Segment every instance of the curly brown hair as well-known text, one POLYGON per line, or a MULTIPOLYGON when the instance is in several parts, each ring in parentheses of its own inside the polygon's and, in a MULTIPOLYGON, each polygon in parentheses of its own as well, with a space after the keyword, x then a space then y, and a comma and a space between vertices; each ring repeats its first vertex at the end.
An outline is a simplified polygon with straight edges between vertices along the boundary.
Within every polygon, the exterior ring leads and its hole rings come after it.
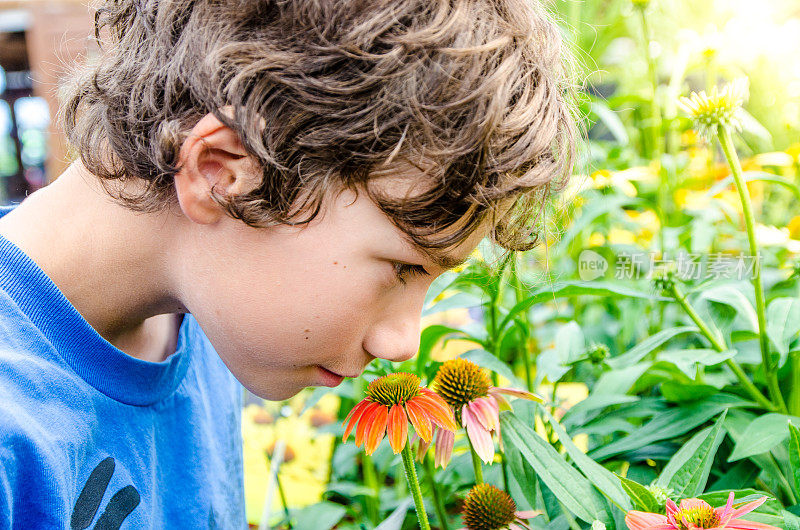
POLYGON ((255 227, 307 223, 319 213, 322 202, 332 190, 363 189, 415 245, 430 252, 461 243, 484 219, 493 221, 492 238, 508 250, 526 249, 534 246, 545 197, 566 182, 574 156, 576 132, 569 53, 565 51, 559 28, 537 0, 106 0, 95 3, 95 38, 103 42, 99 57, 74 71, 63 92, 62 125, 86 168, 98 177, 108 193, 134 211, 158 211, 176 199, 173 177, 179 170, 179 149, 195 123, 210 112, 239 135, 244 147, 259 163, 264 175, 256 189, 233 197, 213 193, 214 200, 231 216, 255 227), (400 160, 423 169, 431 185, 412 197, 392 198, 368 186, 376 171, 400 160), (131 196, 108 184, 145 179, 145 191, 131 196), (515 205, 501 218, 495 218, 499 203, 515 205))

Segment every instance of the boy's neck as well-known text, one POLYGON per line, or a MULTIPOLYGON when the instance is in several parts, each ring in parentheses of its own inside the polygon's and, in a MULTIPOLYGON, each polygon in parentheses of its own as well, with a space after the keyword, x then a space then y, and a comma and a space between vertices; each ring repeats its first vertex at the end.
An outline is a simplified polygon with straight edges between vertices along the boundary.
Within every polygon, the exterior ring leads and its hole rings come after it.
POLYGON ((0 219, 0 233, 24 252, 46 273, 94 329, 109 342, 127 354, 148 361, 161 361, 175 351, 180 317, 187 311, 170 291, 172 283, 169 279, 170 224, 164 216, 169 214, 137 214, 113 202, 93 175, 77 162, 71 165, 55 182, 27 197, 18 207, 0 219))

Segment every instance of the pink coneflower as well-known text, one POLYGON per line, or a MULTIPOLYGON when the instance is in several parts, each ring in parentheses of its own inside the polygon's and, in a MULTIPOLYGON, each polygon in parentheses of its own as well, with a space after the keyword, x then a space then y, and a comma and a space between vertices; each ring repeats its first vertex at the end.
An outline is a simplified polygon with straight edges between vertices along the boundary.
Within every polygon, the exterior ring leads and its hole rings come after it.
POLYGON ((768 498, 764 496, 737 509, 733 509, 734 492, 731 492, 725 506, 721 508, 713 508, 705 501, 695 498, 681 500, 680 507, 671 500, 667 500, 666 507, 666 515, 637 511, 628 512, 626 516, 626 523, 631 530, 779 530, 776 526, 738 519, 739 517, 752 511, 762 504, 768 498))
MULTIPOLYGON (((509 388, 493 387, 486 372, 477 365, 465 359, 458 358, 444 362, 439 369, 434 381, 436 393, 454 409, 456 422, 464 427, 475 452, 485 464, 493 460, 495 451, 491 432, 499 433, 499 409, 510 410, 510 406, 503 394, 542 402, 541 398, 529 392, 509 388)), ((435 433, 436 440, 435 461, 436 466, 445 466, 451 458, 455 433, 439 429, 435 433)), ((427 448, 424 444, 422 450, 427 448)))

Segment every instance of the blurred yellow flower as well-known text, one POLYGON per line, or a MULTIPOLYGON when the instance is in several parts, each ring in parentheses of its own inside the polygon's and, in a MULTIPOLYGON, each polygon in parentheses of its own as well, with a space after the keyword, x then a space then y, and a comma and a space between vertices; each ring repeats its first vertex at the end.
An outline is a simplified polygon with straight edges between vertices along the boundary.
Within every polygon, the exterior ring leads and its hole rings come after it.
POLYGON ((626 212, 631 221, 635 223, 640 227, 636 234, 637 242, 643 246, 648 246, 660 229, 660 221, 657 215, 653 210, 635 211, 630 210, 626 212))
POLYGON ((794 162, 793 157, 788 153, 779 151, 777 152, 762 153, 754 156, 751 160, 759 167, 769 166, 780 167, 791 167, 794 162))
MULTIPOLYGON (((269 458, 278 440, 282 439, 286 444, 284 461, 280 468, 279 476, 289 507, 303 507, 320 501, 325 490, 333 438, 333 434, 319 434, 316 426, 335 421, 339 398, 332 394, 325 396, 313 407, 302 416, 279 417, 272 422, 267 421, 272 415, 259 405, 250 405, 245 408, 242 419, 245 495, 248 521, 254 525, 260 522, 268 483, 270 464, 269 458)), ((283 513, 280 497, 276 492, 273 498, 273 514, 283 513)), ((301 393, 302 402, 306 400, 309 393, 301 393)), ((289 406, 295 410, 295 404, 290 400, 289 406)))
POLYGON ((588 240, 589 246, 597 247, 605 244, 605 237, 598 232, 593 232, 590 236, 588 240))
MULTIPOLYGON (((588 388, 586 384, 575 382, 567 382, 565 383, 559 383, 556 389, 556 407, 553 415, 557 420, 561 420, 569 408, 582 401, 588 397, 588 388)), ((552 401, 553 391, 553 384, 544 384, 536 389, 537 394, 541 395, 546 401, 552 401)), ((588 449, 588 436, 584 434, 580 434, 573 438, 574 443, 585 453, 588 449)), ((536 419, 535 429, 540 435, 545 436, 545 428, 538 415, 536 419)))
POLYGON ((757 224, 755 231, 756 239, 759 245, 764 247, 771 246, 779 246, 785 248, 794 254, 800 253, 800 241, 791 238, 790 228, 780 228, 769 225, 757 224))
POLYGON ((611 228, 608 233, 608 240, 609 244, 616 245, 633 245, 636 241, 636 237, 634 233, 630 231, 625 229, 615 228, 611 228))
POLYGON ((800 240, 800 215, 799 215, 792 218, 789 222, 787 227, 789 232, 789 234, 792 239, 800 240))
POLYGON ((674 191, 674 199, 676 206, 681 209, 688 210, 698 210, 706 208, 710 202, 709 199, 708 194, 702 191, 697 191, 684 188, 681 188, 674 191))
POLYGON ((800 164, 800 142, 792 144, 789 148, 786 149, 786 153, 791 156, 794 163, 800 164))
POLYGON ((592 184, 595 189, 612 188, 616 189, 628 196, 633 197, 637 196, 637 190, 625 173, 621 171, 614 172, 604 169, 596 171, 590 175, 592 184))

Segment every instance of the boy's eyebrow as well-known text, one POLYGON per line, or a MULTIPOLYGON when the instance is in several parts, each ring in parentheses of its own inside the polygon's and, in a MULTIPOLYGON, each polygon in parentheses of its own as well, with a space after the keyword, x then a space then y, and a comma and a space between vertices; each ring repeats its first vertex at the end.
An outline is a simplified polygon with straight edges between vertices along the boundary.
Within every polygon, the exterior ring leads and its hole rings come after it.
POLYGON ((444 270, 449 270, 461 266, 469 260, 470 255, 460 258, 453 257, 439 250, 433 249, 427 249, 414 242, 408 235, 404 235, 404 241, 415 250, 429 259, 438 267, 444 270))
POLYGON ((433 251, 433 252, 430 251, 425 253, 436 265, 444 270, 448 270, 453 269, 462 265, 468 261, 469 255, 463 258, 455 258, 451 256, 433 251))

